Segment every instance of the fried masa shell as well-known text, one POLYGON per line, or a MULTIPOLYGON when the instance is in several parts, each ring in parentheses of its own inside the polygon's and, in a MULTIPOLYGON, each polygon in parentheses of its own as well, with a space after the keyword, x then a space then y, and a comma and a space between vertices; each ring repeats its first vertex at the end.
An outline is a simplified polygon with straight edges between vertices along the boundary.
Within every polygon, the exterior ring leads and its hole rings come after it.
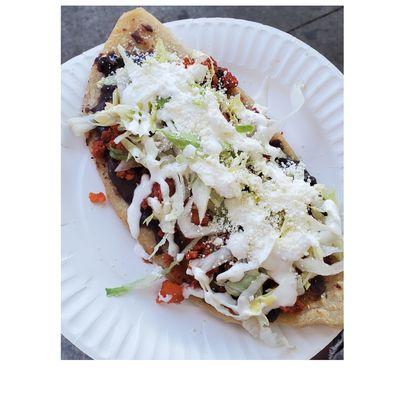
MULTIPOLYGON (((154 17, 142 8, 137 8, 129 12, 123 14, 119 19, 103 48, 102 53, 114 52, 118 54, 117 46, 120 45, 128 51, 134 48, 144 52, 153 49, 157 38, 162 39, 167 50, 176 52, 181 58, 190 53, 171 33, 167 28, 154 17)), ((294 314, 288 314, 280 313, 277 322, 284 324, 296 326, 317 325, 317 324, 343 327, 343 272, 337 275, 325 277, 326 289, 320 299, 316 300, 311 299, 306 293, 302 300, 306 306, 302 311, 294 314)), ((97 169, 104 184, 107 197, 121 220, 128 228, 127 217, 128 205, 120 195, 108 176, 105 160, 95 160, 97 169)), ((97 69, 94 64, 90 73, 82 108, 83 113, 87 114, 97 103, 100 93, 97 83, 103 76, 97 69)), ((156 241, 153 233, 149 228, 141 227, 138 240, 148 254, 152 253, 156 241)), ((208 309, 211 313, 227 322, 236 323, 240 322, 219 312, 201 299, 191 296, 190 300, 198 306, 208 309)), ((277 141, 284 153, 297 160, 296 155, 284 138, 282 134, 277 134, 272 138, 277 141)), ((240 93, 243 103, 248 107, 253 106, 253 100, 240 89, 235 87, 235 93, 240 93)), ((161 255, 153 257, 157 264, 164 266, 161 255)), ((93 137, 89 133, 88 144, 91 150, 93 142, 93 137)))

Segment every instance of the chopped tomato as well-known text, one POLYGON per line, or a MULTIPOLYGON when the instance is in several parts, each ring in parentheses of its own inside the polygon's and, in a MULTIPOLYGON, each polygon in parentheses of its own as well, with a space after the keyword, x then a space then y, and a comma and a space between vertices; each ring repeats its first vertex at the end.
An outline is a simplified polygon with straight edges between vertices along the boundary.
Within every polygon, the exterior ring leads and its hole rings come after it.
POLYGON ((104 154, 106 148, 104 144, 101 140, 97 140, 93 142, 93 143, 91 151, 94 158, 99 159, 97 158, 101 158, 105 155, 104 154))
POLYGON ((118 125, 113 125, 115 126, 111 126, 104 130, 101 135, 101 140, 107 144, 111 142, 111 140, 113 144, 114 139, 122 133, 122 132, 118 130, 118 125))
MULTIPOLYGON (((163 197, 160 185, 159 183, 155 182, 152 187, 152 191, 150 195, 150 197, 155 197, 161 202, 163 199, 163 197)), ((168 184, 170 193, 169 194, 171 197, 175 192, 175 184, 173 179, 167 177, 166 182, 168 184)))
POLYGON ((162 259, 165 266, 169 266, 172 262, 175 259, 172 256, 167 253, 163 253, 162 255, 162 259))
POLYGON ((202 220, 200 225, 203 226, 207 226, 209 223, 209 215, 207 214, 206 213, 202 220))
POLYGON ((118 130, 118 125, 114 125, 106 128, 102 131, 100 138, 94 141, 92 147, 92 154, 94 158, 103 158, 104 154, 107 147, 113 147, 121 150, 125 150, 122 144, 123 143, 115 144, 114 139, 122 133, 122 132, 118 130))
POLYGON ((147 199, 144 199, 141 203, 141 208, 143 209, 147 209, 148 206, 147 199))
POLYGON ((162 238, 162 236, 163 238, 165 234, 164 233, 160 228, 157 232, 157 235, 162 238))
POLYGON ((183 290, 182 286, 172 282, 168 280, 167 280, 163 282, 163 283, 158 296, 156 300, 157 303, 167 302, 168 303, 181 303, 184 299, 183 294, 183 290))
MULTIPOLYGON (((158 199, 161 203, 163 201, 163 197, 161 189, 159 183, 155 182, 152 187, 152 189, 151 193, 148 197, 154 197, 158 199)), ((173 179, 167 177, 166 182, 168 184, 170 193, 169 194, 171 197, 175 192, 175 184, 173 179)), ((145 209, 149 206, 148 205, 147 199, 144 199, 141 204, 141 209, 145 209)))
POLYGON ((208 69, 211 69, 211 65, 213 65, 214 69, 214 71, 217 67, 217 63, 212 57, 208 57, 207 59, 200 63, 203 65, 207 66, 208 69))
POLYGON ((297 298, 296 302, 293 306, 281 307, 280 308, 282 312, 290 314, 294 314, 299 312, 303 310, 305 307, 305 305, 300 298, 297 298))
POLYGON ((198 258, 198 251, 192 250, 190 250, 186 255, 185 257, 187 260, 196 259, 198 258))
POLYGON ((201 255, 207 256, 208 255, 211 253, 211 247, 210 243, 202 242, 198 242, 193 248, 193 250, 198 252, 201 255))
POLYGON ((185 56, 183 60, 184 67, 186 68, 190 65, 194 64, 195 61, 187 56, 185 56))
POLYGON ((193 206, 192 209, 192 211, 191 222, 196 225, 207 226, 209 222, 209 216, 206 214, 203 218, 200 224, 199 217, 199 216, 197 207, 193 206))
POLYGON ((193 250, 199 251, 199 252, 203 250, 206 246, 206 244, 204 242, 200 241, 194 245, 193 250))
POLYGON ((188 261, 184 258, 181 262, 172 268, 168 275, 168 279, 175 283, 179 284, 186 283, 192 283, 194 280, 193 276, 191 276, 187 275, 186 271, 188 267, 188 261))
POLYGON ((218 86, 220 86, 228 91, 228 92, 238 85, 238 81, 236 77, 226 68, 220 67, 218 66, 216 61, 211 57, 209 57, 201 63, 211 70, 211 64, 215 72, 212 78, 212 86, 218 90, 218 86))
POLYGON ((159 183, 155 182, 152 187, 152 189, 150 197, 156 197, 160 202, 164 199, 163 198, 161 190, 159 183))
POLYGON ((90 192, 89 194, 89 198, 92 203, 102 203, 106 201, 106 197, 103 192, 96 193, 90 192))
POLYGON ((126 170, 124 171, 120 171, 116 172, 116 176, 122 179, 124 179, 130 181, 134 179, 135 178, 135 174, 133 170, 126 170))
POLYGON ((173 196, 174 195, 176 190, 175 186, 175 182, 174 181, 172 178, 167 178, 166 181, 167 185, 168 183, 169 189, 169 196, 173 196))
POLYGON ((221 83, 222 87, 223 87, 228 91, 232 89, 238 85, 238 80, 228 69, 219 67, 217 75, 222 75, 220 78, 221 83))

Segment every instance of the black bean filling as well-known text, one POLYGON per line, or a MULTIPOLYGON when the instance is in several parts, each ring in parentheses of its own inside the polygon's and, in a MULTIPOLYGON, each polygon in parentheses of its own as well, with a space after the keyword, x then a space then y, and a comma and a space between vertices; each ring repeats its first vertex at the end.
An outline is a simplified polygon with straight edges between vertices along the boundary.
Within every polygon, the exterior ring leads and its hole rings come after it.
POLYGON ((112 102, 112 97, 113 93, 117 86, 113 85, 105 85, 101 87, 100 91, 100 95, 98 101, 98 102, 95 107, 91 108, 90 111, 94 113, 100 111, 102 111, 105 107, 106 102, 112 102))
MULTIPOLYGON (((120 68, 124 67, 124 62, 122 57, 118 56, 113 52, 105 55, 101 54, 95 59, 94 63, 96 66, 98 71, 100 72, 106 77, 110 75, 120 68)), ((104 85, 101 89, 99 98, 97 104, 89 110, 94 113, 103 110, 106 102, 112 102, 112 95, 117 86, 113 85, 104 85)), ((135 52, 130 55, 135 63, 140 65, 146 57, 146 53, 139 53, 135 52)))
POLYGON ((268 279, 263 285, 263 293, 266 293, 267 291, 267 290, 276 288, 279 285, 272 279, 268 279))
POLYGON ((135 176, 133 180, 127 181, 129 180, 119 178, 116 174, 115 169, 118 165, 119 161, 112 158, 106 155, 107 172, 110 179, 120 195, 128 204, 131 204, 133 196, 134 191, 137 186, 140 182, 142 175, 148 171, 144 167, 134 168, 135 176))
POLYGON ((281 148, 282 150, 282 144, 280 140, 276 139, 273 139, 268 143, 272 146, 277 148, 281 148))
MULTIPOLYGON (((120 161, 114 159, 106 155, 107 172, 110 179, 117 190, 120 196, 129 204, 131 204, 133 197, 134 191, 139 184, 141 180, 142 174, 149 174, 149 171, 144 167, 139 167, 134 169, 134 180, 128 180, 119 178, 116 174, 115 169, 118 165, 120 161)), ((146 226, 155 233, 155 237, 157 244, 162 238, 156 233, 160 230, 159 225, 159 221, 153 219, 149 223, 145 225, 144 222, 147 218, 151 215, 152 211, 150 207, 145 208, 147 209, 142 209, 141 212, 140 225, 142 226, 146 226)), ((157 253, 158 255, 161 251, 161 248, 157 253)))
POLYGON ((96 58, 94 62, 96 66, 98 71, 105 75, 106 77, 113 73, 119 68, 123 67, 124 66, 124 62, 122 58, 123 57, 118 56, 113 52, 106 55, 100 55, 96 58))
POLYGON ((180 253, 189 243, 190 243, 191 239, 186 238, 180 230, 178 226, 176 226, 176 229, 174 235, 174 240, 177 245, 178 245, 180 253))
MULTIPOLYGON (((145 208, 147 209, 142 209, 141 211, 140 224, 141 226, 145 226, 152 230, 154 232, 156 241, 158 243, 161 239, 161 238, 157 233, 160 229, 158 220, 152 219, 147 225, 143 222, 151 215, 152 211, 150 207, 145 208)), ((161 249, 156 253, 159 254, 161 250, 161 249)))

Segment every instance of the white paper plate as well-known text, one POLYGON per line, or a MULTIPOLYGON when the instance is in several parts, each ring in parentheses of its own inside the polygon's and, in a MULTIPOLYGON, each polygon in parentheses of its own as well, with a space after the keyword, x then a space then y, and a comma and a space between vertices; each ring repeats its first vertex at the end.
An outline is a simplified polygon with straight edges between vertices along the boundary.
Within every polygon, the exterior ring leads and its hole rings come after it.
MULTIPOLYGON (((88 200, 88 193, 104 190, 88 151, 82 139, 73 137, 65 125, 69 117, 78 116, 91 64, 102 47, 98 46, 64 63, 62 67, 62 333, 74 344, 91 357, 97 359, 309 359, 327 345, 340 331, 328 327, 284 328, 284 333, 296 348, 291 351, 268 347, 252 337, 239 327, 224 323, 191 304, 159 305, 155 303, 157 288, 144 290, 118 298, 106 298, 104 288, 119 285, 142 276, 151 270, 151 265, 144 264, 135 252, 133 240, 109 204, 104 206, 92 205, 88 200)), ((305 84, 306 105, 286 124, 285 131, 288 140, 318 180, 336 189, 341 200, 342 194, 343 149, 342 74, 320 54, 305 44, 285 33, 264 25, 240 20, 216 18, 178 21, 167 24, 174 34, 190 47, 202 50, 211 55, 223 66, 228 68, 238 77, 240 84, 250 95, 255 96, 260 85, 266 75, 271 76, 269 104, 272 117, 284 116, 289 109, 289 92, 294 83, 301 82, 305 84)))

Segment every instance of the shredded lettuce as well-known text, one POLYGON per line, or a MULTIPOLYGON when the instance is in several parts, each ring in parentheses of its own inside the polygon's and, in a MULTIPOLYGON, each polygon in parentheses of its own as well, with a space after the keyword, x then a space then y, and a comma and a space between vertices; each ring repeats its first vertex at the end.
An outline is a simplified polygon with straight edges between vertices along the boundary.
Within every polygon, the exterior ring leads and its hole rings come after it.
POLYGON ((120 98, 120 93, 118 89, 116 89, 113 91, 112 98, 112 103, 114 106, 120 104, 121 99, 120 98))
POLYGON ((119 104, 117 105, 108 107, 104 110, 98 112, 92 115, 92 119, 95 124, 102 126, 110 126, 120 124, 121 121, 127 122, 131 122, 133 120, 134 110, 128 105, 119 104))
POLYGON ((148 288, 161 279, 165 277, 159 270, 158 272, 150 274, 142 278, 122 286, 111 288, 106 288, 106 295, 110 297, 115 297, 123 295, 133 290, 142 289, 148 288))
POLYGON ((308 258, 301 259, 295 262, 295 266, 301 270, 305 272, 311 272, 315 274, 324 276, 333 275, 337 274, 343 271, 343 260, 330 265, 321 260, 310 257, 306 257, 308 258))
POLYGON ((148 225, 152 220, 154 218, 154 214, 152 213, 143 221, 143 225, 144 223, 147 227, 148 225))
POLYGON ((111 158, 121 161, 126 161, 127 157, 127 153, 124 151, 111 147, 109 147, 109 154, 111 158))
POLYGON ((238 297, 243 291, 247 289, 250 285, 260 274, 261 273, 257 270, 252 270, 254 271, 248 271, 241 280, 237 282, 233 282, 227 281, 223 284, 226 290, 230 295, 238 297))
POLYGON ((310 208, 312 216, 316 219, 321 222, 324 222, 325 216, 326 218, 326 213, 321 212, 318 208, 311 206, 310 208))
POLYGON ((178 154, 175 159, 177 163, 179 163, 181 165, 185 165, 187 162, 188 161, 186 157, 182 154, 178 154))
POLYGON ((193 98, 192 103, 198 106, 199 107, 206 108, 207 106, 207 105, 204 100, 200 99, 194 99, 193 98))
POLYGON ((223 147, 223 148, 219 156, 219 159, 220 163, 221 163, 227 167, 230 167, 235 157, 235 153, 232 147, 229 143, 228 143, 224 141, 220 142, 223 147))
POLYGON ((290 348, 289 343, 286 338, 277 326, 275 326, 273 331, 269 326, 269 321, 265 315, 261 315, 256 317, 252 317, 242 322, 242 325, 252 336, 261 340, 269 346, 274 347, 283 347, 290 348))
POLYGON ((171 143, 179 149, 182 150, 188 145, 193 145, 196 149, 200 148, 200 141, 198 137, 193 134, 190 133, 174 132, 166 130, 160 129, 161 130, 157 130, 157 132, 161 132, 171 143))
POLYGON ((314 258, 319 260, 323 260, 324 256, 324 252, 322 250, 320 246, 312 246, 314 247, 310 247, 310 248, 308 251, 309 255, 314 258))
POLYGON ((238 121, 237 114, 238 114, 245 109, 245 107, 240 98, 240 97, 239 93, 238 95, 228 98, 225 99, 221 104, 222 111, 228 115, 229 116, 229 120, 234 124, 238 123, 238 121))
POLYGON ((143 155, 141 151, 130 139, 126 138, 125 138, 121 140, 122 145, 126 148, 129 153, 135 160, 136 161, 140 162, 140 159, 141 161, 143 155))
POLYGON ((211 188, 203 183, 199 177, 193 182, 192 189, 193 199, 198 209, 199 219, 201 222, 205 215, 207 208, 208 203, 210 196, 211 188))
POLYGON ((175 54, 168 51, 166 49, 163 42, 159 37, 156 41, 154 54, 155 54, 154 58, 157 62, 162 63, 169 62, 177 60, 177 56, 175 54))
POLYGON ((316 275, 310 272, 303 272, 301 275, 301 281, 302 285, 306 291, 307 290, 308 290, 311 285, 309 281, 316 275))
POLYGON ((160 97, 157 97, 156 100, 156 109, 159 110, 163 108, 166 103, 170 101, 171 97, 164 98, 160 97))
POLYGON ((263 308, 271 306, 276 301, 276 297, 274 296, 273 291, 273 290, 263 295, 256 297, 250 304, 250 310, 256 315, 258 315, 262 313, 263 308))
POLYGON ((160 241, 155 245, 153 251, 149 257, 147 258, 151 259, 157 253, 158 249, 164 245, 166 243, 168 236, 169 235, 165 234, 164 235, 160 241))
POLYGON ((69 128, 74 135, 80 137, 84 136, 85 134, 86 133, 95 128, 97 126, 90 120, 92 120, 92 116, 90 114, 89 116, 85 116, 72 118, 68 120, 68 124, 69 128))
POLYGON ((255 131, 255 127, 252 125, 236 125, 235 128, 238 133, 246 133, 244 134, 250 133, 250 134, 254 132, 255 131))
POLYGON ((219 207, 223 204, 224 198, 218 194, 215 190, 212 189, 210 195, 210 199, 213 205, 218 208, 219 207))
POLYGON ((322 195, 324 200, 331 200, 337 205, 338 203, 336 194, 335 190, 328 191, 327 188, 322 185, 318 185, 318 187, 320 190, 321 195, 322 195))

